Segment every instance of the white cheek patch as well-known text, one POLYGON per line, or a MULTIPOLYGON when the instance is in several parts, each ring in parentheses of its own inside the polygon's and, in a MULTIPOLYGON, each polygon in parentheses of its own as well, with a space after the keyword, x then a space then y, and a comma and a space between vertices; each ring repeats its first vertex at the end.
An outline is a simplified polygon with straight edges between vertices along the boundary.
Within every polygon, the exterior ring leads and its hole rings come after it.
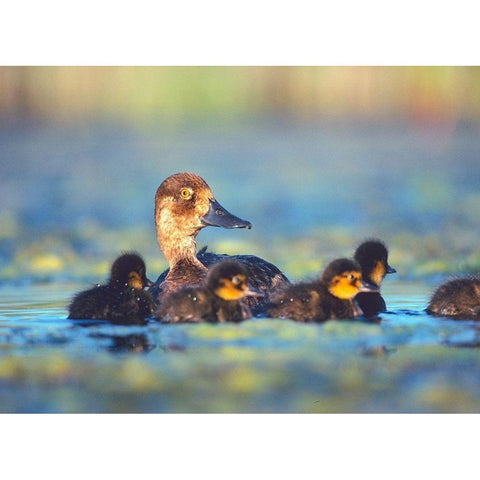
POLYGON ((172 227, 174 224, 173 218, 170 211, 166 208, 162 208, 160 212, 159 219, 162 226, 167 229, 172 227))

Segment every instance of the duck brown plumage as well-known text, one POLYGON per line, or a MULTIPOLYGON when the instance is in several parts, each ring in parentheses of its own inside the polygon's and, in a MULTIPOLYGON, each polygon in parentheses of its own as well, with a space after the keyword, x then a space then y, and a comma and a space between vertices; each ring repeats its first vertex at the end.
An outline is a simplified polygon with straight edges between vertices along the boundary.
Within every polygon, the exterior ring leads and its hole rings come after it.
POLYGON ((69 307, 68 319, 102 319, 118 324, 142 324, 146 318, 152 315, 154 306, 151 294, 143 289, 154 284, 146 278, 146 269, 144 260, 135 252, 121 255, 113 262, 109 279, 107 285, 100 285, 75 295, 69 307))
POLYGON ((256 296, 260 293, 248 288, 248 272, 246 267, 238 261, 224 260, 215 264, 208 272, 201 285, 184 287, 177 290, 165 297, 155 313, 155 317, 165 323, 186 323, 206 321, 215 323, 228 322, 239 322, 250 317, 251 313, 244 299, 250 296, 256 296))
MULTIPOLYGON (((388 251, 384 243, 377 239, 373 239, 364 242, 357 248, 354 255, 354 259, 360 264, 363 279, 367 282, 380 288, 382 282, 386 274, 394 273, 397 271, 388 264, 388 251)), ((359 293, 355 298, 355 300, 363 312, 365 316, 369 317, 386 311, 386 304, 380 292, 359 293)))
MULTIPOLYGON (((217 202, 210 188, 202 178, 191 173, 178 173, 166 178, 158 188, 155 197, 155 221, 158 243, 170 267, 160 275, 151 291, 156 303, 160 303, 165 296, 184 286, 198 285, 205 277, 209 268, 220 260, 229 259, 237 260, 246 266, 252 286, 262 292, 267 300, 271 291, 290 282, 277 267, 261 258, 251 255, 221 255, 203 251, 196 255, 196 236, 205 226, 216 226, 226 228, 252 228, 250 223, 231 214, 217 202)), ((248 297, 247 302, 251 307, 263 301, 255 297, 248 297)))
POLYGON ((377 288, 362 281, 361 274, 361 269, 358 263, 350 259, 342 258, 333 261, 325 269, 320 279, 310 282, 306 282, 290 285, 273 295, 269 303, 263 310, 270 318, 285 318, 303 322, 319 322, 331 319, 351 318, 363 314, 353 299, 360 291, 376 291, 377 288))
POLYGON ((443 316, 458 319, 463 319, 480 320, 480 276, 472 276, 474 277, 457 278, 446 282, 436 289, 430 301, 426 310, 429 313, 438 316, 443 316))

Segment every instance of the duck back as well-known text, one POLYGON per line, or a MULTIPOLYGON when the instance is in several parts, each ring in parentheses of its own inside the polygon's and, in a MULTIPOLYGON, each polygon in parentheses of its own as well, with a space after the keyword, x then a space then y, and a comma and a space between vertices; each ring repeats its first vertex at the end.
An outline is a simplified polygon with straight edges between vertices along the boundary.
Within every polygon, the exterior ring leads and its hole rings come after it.
POLYGON ((165 296, 155 312, 155 317, 159 320, 165 323, 194 323, 211 320, 215 314, 210 300, 208 291, 202 287, 190 287, 186 286, 165 296))
POLYGON ((253 311, 256 313, 264 313, 273 318, 283 318, 290 319, 301 322, 308 322, 315 321, 318 315, 323 313, 319 311, 319 293, 316 288, 312 288, 312 284, 304 283, 298 283, 300 284, 290 285, 275 294, 271 296, 271 301, 262 308, 262 306, 258 307, 253 311))
POLYGON ((338 319, 353 318, 358 314, 352 301, 350 300, 343 300, 332 295, 328 290, 327 286, 322 282, 316 282, 314 283, 301 283, 289 286, 284 289, 273 296, 269 304, 264 307, 260 307, 253 312, 258 313, 263 313, 272 318, 284 318, 294 320, 300 322, 322 322, 331 319, 338 319))
POLYGON ((433 295, 426 310, 430 314, 441 316, 453 317, 461 319, 469 319, 480 320, 480 278, 476 277, 470 278, 460 278, 448 281, 439 287, 433 295))
POLYGON ((117 288, 107 285, 102 285, 79 293, 75 296, 69 307, 68 319, 101 319, 109 321, 116 324, 143 324, 146 317, 149 317, 153 312, 153 300, 150 294, 142 290, 135 290, 131 288, 117 288))

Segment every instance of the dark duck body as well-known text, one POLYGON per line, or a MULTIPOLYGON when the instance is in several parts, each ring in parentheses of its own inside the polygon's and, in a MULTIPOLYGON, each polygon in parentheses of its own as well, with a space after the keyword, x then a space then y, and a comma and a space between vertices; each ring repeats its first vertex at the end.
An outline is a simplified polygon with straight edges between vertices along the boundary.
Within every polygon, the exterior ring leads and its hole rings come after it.
POLYGON ((459 278, 451 280, 441 285, 434 293, 426 309, 427 313, 439 316, 444 316, 459 319, 463 319, 480 320, 480 277, 476 276, 475 277, 459 278))
MULTIPOLYGON (((357 249, 354 255, 354 259, 360 264, 363 279, 370 284, 374 285, 380 289, 381 284, 386 274, 396 273, 396 270, 388 264, 388 251, 385 245, 380 240, 369 240, 362 243, 357 249)), ((385 301, 381 295, 380 291, 376 292, 360 293, 354 299, 367 317, 376 315, 387 310, 385 301)))
POLYGON ((210 322, 214 323, 231 322, 239 322, 251 317, 251 312, 245 301, 248 296, 258 296, 259 292, 253 290, 248 287, 248 272, 246 267, 240 262, 229 260, 224 260, 214 264, 207 274, 201 285, 184 287, 177 290, 165 297, 155 313, 155 317, 165 323, 175 323, 210 322))
POLYGON ((250 296, 245 300, 251 307, 268 299, 271 291, 290 283, 277 267, 261 258, 250 255, 239 255, 231 256, 202 251, 197 255, 196 250, 196 237, 202 228, 209 226, 228 228, 252 228, 250 223, 231 214, 216 201, 210 188, 202 178, 190 173, 179 173, 169 177, 158 187, 155 198, 155 221, 158 243, 170 267, 160 275, 155 284, 150 290, 155 302, 159 305, 165 296, 182 287, 200 284, 206 276, 209 268, 221 260, 233 259, 242 263, 247 268, 250 284, 264 294, 263 298, 250 296))
POLYGON ((375 292, 378 288, 362 281, 360 267, 357 262, 349 259, 342 258, 333 261, 327 266, 319 280, 289 285, 272 296, 270 302, 262 311, 272 318, 284 318, 302 322, 320 322, 332 319, 353 318, 363 313, 353 299, 360 291, 375 292))
POLYGON ((91 289, 78 293, 73 299, 69 307, 68 319, 104 319, 116 324, 143 324, 146 317, 152 316, 154 306, 151 294, 143 289, 154 284, 146 278, 146 270, 144 260, 137 253, 126 253, 117 258, 112 265, 110 277, 106 285, 99 285, 91 289))

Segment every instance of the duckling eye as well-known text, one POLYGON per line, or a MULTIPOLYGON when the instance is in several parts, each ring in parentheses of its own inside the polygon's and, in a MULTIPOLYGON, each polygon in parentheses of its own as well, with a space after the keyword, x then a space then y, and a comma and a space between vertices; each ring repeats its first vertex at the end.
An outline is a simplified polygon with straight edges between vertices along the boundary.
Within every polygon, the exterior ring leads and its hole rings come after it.
POLYGON ((191 197, 192 193, 188 188, 182 188, 180 192, 180 196, 185 199, 187 199, 191 197))
POLYGON ((235 285, 239 285, 241 283, 241 279, 237 276, 233 276, 235 277, 232 277, 232 283, 235 285))
POLYGON ((348 277, 349 280, 353 280, 355 277, 353 274, 349 274, 348 277))

